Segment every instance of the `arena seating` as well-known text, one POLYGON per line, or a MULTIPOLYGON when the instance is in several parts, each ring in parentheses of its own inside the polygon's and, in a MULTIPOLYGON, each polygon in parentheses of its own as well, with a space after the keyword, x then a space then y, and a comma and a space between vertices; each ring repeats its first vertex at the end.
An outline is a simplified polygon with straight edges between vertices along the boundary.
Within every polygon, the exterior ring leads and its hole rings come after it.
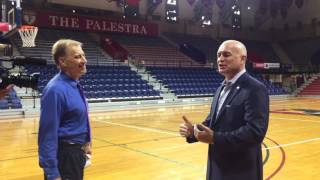
MULTIPOLYGON (((171 40, 180 45, 184 43, 187 43, 192 45, 200 50, 202 50, 207 56, 207 61, 216 63, 216 53, 218 49, 220 41, 212 39, 213 38, 197 35, 183 34, 169 33, 165 33, 163 34, 171 40)), ((271 46, 269 42, 254 41, 246 40, 242 40, 246 46, 248 50, 249 57, 254 59, 250 59, 251 61, 256 62, 257 62, 256 58, 259 57, 258 63, 259 62, 279 62, 279 58, 274 51, 271 46)))
POLYGON ((147 46, 160 47, 168 47, 173 48, 173 46, 166 42, 166 41, 159 37, 153 37, 141 36, 127 35, 113 34, 109 34, 109 36, 113 39, 117 40, 120 43, 129 46, 144 46, 149 47, 147 46))
POLYGON ((210 38, 211 37, 207 37, 196 35, 192 35, 172 33, 163 33, 163 35, 167 37, 171 40, 179 45, 186 43, 190 44, 202 51, 202 52, 206 54, 207 60, 209 62, 216 62, 216 53, 218 49, 218 41, 215 40, 210 38))
MULTIPOLYGON (((50 54, 52 44, 59 38, 71 38, 84 42, 84 50, 86 53, 88 61, 88 72, 80 81, 83 86, 86 96, 91 100, 111 100, 160 99, 160 92, 153 89, 146 80, 142 80, 140 76, 135 72, 131 70, 129 66, 124 66, 119 63, 115 63, 105 66, 97 66, 103 59, 108 60, 102 53, 97 51, 98 44, 85 33, 81 32, 77 32, 54 30, 41 29, 37 38, 37 47, 29 48, 22 48, 20 40, 15 37, 15 41, 22 55, 42 57, 47 59, 51 59, 50 54)), ((192 66, 193 61, 175 48, 159 37, 146 37, 122 35, 109 35, 114 39, 126 47, 134 57, 144 62, 146 69, 174 93, 179 97, 202 96, 212 96, 215 92, 217 88, 223 80, 223 77, 210 68, 198 67, 154 67, 158 64, 170 66, 170 63, 181 65, 185 63, 192 66)), ((39 90, 41 93, 45 85, 57 72, 55 65, 50 65, 45 68, 36 66, 27 66, 28 73, 38 72, 42 73, 40 77, 39 90)), ((217 48, 217 42, 209 38, 205 41, 201 41, 207 38, 188 35, 190 41, 198 45, 202 44, 212 58, 216 56, 214 52, 217 48)), ((261 76, 256 77, 267 86, 270 94, 284 94, 283 89, 276 86, 265 80, 261 76)), ((180 35, 180 40, 176 37, 176 41, 182 42, 182 38, 186 36, 180 35)))
MULTIPOLYGON (((146 80, 142 80, 140 76, 135 72, 131 70, 128 66, 121 65, 115 66, 98 66, 91 65, 87 66, 88 72, 80 80, 80 84, 82 85, 87 98, 98 101, 99 100, 103 101, 108 100, 114 101, 121 100, 153 99, 160 99, 160 92, 153 89, 153 88, 146 80)), ((50 65, 45 68, 38 66, 27 66, 27 73, 40 72, 39 87, 40 94, 49 80, 57 73, 57 69, 54 65, 50 65)))
POLYGON ((33 66, 26 66, 27 73, 40 72, 39 89, 40 94, 47 83, 57 72, 57 70, 51 57, 51 49, 54 42, 59 39, 64 38, 71 38, 83 42, 83 48, 86 54, 86 57, 88 61, 88 73, 81 79, 81 83, 83 86, 87 97, 94 100, 99 99, 105 100, 106 99, 114 101, 124 99, 159 99, 160 95, 159 91, 154 90, 152 86, 146 81, 141 79, 141 77, 135 72, 130 70, 130 68, 119 63, 106 58, 97 48, 98 44, 86 33, 82 32, 76 32, 56 30, 40 29, 36 42, 37 46, 30 48, 25 48, 21 47, 21 41, 18 37, 14 37, 14 41, 22 55, 27 56, 40 57, 49 60, 49 64, 47 67, 33 66), (98 64, 103 64, 102 66, 98 66, 98 64))
POLYGON ((109 35, 112 39, 117 41, 123 45, 134 59, 138 60, 141 64, 145 65, 170 64, 198 64, 190 58, 186 56, 177 49, 159 37, 143 37, 139 36, 119 35, 109 35))
POLYGON ((250 74, 261 82, 267 87, 269 95, 281 95, 288 94, 288 92, 286 92, 283 88, 273 84, 269 81, 263 78, 261 74, 254 74, 252 73, 250 74))
MULTIPOLYGON (((147 67, 147 71, 148 71, 153 75, 168 88, 179 97, 207 96, 211 96, 215 94, 216 89, 220 86, 224 78, 214 70, 211 68, 193 68, 171 67, 147 67)), ((257 79, 265 84, 267 88, 270 95, 277 95, 286 94, 286 92, 281 88, 277 86, 272 84, 271 82, 266 80, 260 75, 253 74, 257 79)))
POLYGON ((311 95, 315 96, 313 95, 319 96, 320 94, 320 77, 318 77, 314 80, 303 89, 299 94, 300 95, 311 95))
POLYGON ((166 67, 147 67, 147 71, 148 71, 158 79, 163 84, 179 97, 202 96, 211 96, 215 93, 216 89, 220 84, 223 80, 222 76, 215 72, 210 68, 198 68, 166 67))
POLYGON ((83 32, 76 32, 57 30, 40 29, 37 36, 36 41, 36 47, 26 48, 21 47, 22 43, 20 38, 16 35, 13 39, 14 43, 16 44, 21 55, 34 57, 38 57, 43 58, 48 60, 48 62, 54 64, 51 55, 51 50, 53 43, 59 39, 64 38, 69 38, 83 42, 83 49, 86 54, 86 56, 88 63, 94 65, 104 63, 115 63, 112 59, 107 58, 98 48, 98 43, 93 40, 87 33, 83 32))

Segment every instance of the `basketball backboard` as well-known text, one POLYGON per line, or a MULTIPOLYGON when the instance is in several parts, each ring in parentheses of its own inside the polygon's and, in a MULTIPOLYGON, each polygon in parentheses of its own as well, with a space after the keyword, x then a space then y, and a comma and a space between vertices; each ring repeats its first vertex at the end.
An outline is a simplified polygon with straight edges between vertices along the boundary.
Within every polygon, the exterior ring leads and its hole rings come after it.
POLYGON ((10 24, 9 25, 9 31, 6 31, 2 32, 2 36, 5 38, 6 37, 8 37, 15 33, 21 25, 21 14, 22 16, 21 0, 3 0, 1 6, 2 4, 1 22, 10 24))

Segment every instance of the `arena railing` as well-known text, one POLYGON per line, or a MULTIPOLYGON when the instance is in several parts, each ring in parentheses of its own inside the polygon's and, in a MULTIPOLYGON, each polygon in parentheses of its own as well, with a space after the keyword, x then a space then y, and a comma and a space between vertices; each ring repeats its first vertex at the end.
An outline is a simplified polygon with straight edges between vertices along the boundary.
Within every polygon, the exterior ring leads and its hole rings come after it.
POLYGON ((215 67, 213 63, 202 64, 196 63, 189 61, 178 61, 164 60, 158 61, 160 60, 155 61, 151 60, 138 60, 134 59, 136 60, 132 60, 135 65, 139 67, 153 66, 164 67, 215 67))

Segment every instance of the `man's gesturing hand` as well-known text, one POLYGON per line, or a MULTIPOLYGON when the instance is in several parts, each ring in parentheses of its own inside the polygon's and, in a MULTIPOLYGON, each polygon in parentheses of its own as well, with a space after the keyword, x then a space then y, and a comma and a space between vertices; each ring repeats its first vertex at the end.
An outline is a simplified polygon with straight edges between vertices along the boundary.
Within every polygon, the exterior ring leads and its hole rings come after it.
POLYGON ((184 116, 182 117, 185 122, 181 124, 180 127, 179 131, 181 136, 186 137, 191 137, 189 136, 193 135, 193 127, 190 121, 184 116))
POLYGON ((206 126, 202 124, 197 124, 199 125, 195 125, 194 132, 194 134, 195 136, 198 141, 210 144, 213 144, 213 130, 212 130, 208 127, 206 127, 206 126))

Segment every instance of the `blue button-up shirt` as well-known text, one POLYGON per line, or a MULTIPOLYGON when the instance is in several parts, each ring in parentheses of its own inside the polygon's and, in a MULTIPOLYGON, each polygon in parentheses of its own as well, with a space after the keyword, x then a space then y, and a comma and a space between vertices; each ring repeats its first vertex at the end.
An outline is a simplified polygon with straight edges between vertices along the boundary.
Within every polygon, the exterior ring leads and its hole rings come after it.
POLYGON ((41 167, 43 168, 48 180, 60 177, 60 174, 58 168, 58 161, 57 157, 59 141, 71 142, 76 143, 83 144, 88 141, 90 141, 87 106, 86 102, 81 95, 79 90, 77 87, 77 81, 70 78, 63 72, 59 72, 55 77, 50 80, 44 89, 41 100, 41 108, 38 139, 39 153, 39 162, 41 167))

